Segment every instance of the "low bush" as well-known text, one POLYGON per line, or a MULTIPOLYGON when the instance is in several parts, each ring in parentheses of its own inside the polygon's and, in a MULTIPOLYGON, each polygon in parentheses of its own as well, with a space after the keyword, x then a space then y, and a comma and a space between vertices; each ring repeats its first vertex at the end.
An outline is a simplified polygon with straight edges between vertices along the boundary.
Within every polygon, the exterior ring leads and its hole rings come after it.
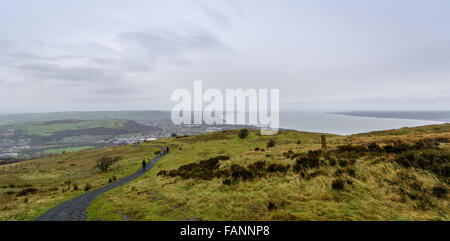
POLYGON ((12 195, 16 192, 12 191, 8 191, 4 193, 7 195, 12 195))
POLYGON ((102 157, 101 159, 97 160, 96 168, 103 172, 107 171, 113 164, 120 160, 120 157, 114 157, 116 158, 110 157, 102 157))
POLYGON ((292 150, 288 150, 290 151, 283 153, 283 156, 287 158, 294 159, 301 155, 302 154, 296 153, 295 154, 292 150))
POLYGON ((277 172, 286 173, 288 169, 288 166, 287 166, 280 164, 271 164, 267 167, 267 171, 272 173, 277 172))
POLYGON ((248 166, 249 171, 251 171, 256 176, 262 177, 263 176, 266 174, 266 165, 267 167, 266 161, 260 161, 253 163, 248 166))
POLYGON ((401 154, 396 157, 394 161, 403 167, 408 168, 412 167, 430 171, 434 173, 439 177, 446 178, 448 179, 450 176, 450 154, 439 150, 426 150, 428 151, 418 152, 410 151, 401 154))
POLYGON ((328 162, 329 160, 329 165, 332 166, 336 166, 337 162, 335 159, 329 159, 328 162))
POLYGON ((88 191, 93 187, 89 184, 91 183, 87 183, 86 185, 85 183, 84 190, 84 191, 88 191))
POLYGON ((241 179, 245 181, 253 179, 254 176, 253 173, 248 170, 247 169, 236 164, 233 164, 230 169, 231 169, 231 177, 235 180, 241 180, 241 179))
POLYGON ((321 175, 322 175, 326 174, 321 170, 317 170, 315 171, 314 171, 310 173, 307 174, 303 173, 303 177, 307 180, 308 180, 312 179, 321 175))
POLYGON ((268 204, 268 208, 267 206, 268 210, 270 210, 271 211, 276 209, 277 208, 275 204, 276 203, 274 203, 270 201, 268 204))
POLYGON ((342 179, 339 178, 334 180, 333 181, 331 185, 333 190, 343 190, 345 187, 345 181, 342 179))
POLYGON ((344 159, 340 159, 338 162, 339 166, 341 167, 345 167, 350 164, 349 163, 348 161, 344 159))
POLYGON ((249 134, 248 129, 242 129, 238 132, 238 136, 241 140, 242 139, 248 136, 249 134))
MULTIPOLYGON (((161 176, 168 176, 172 177, 179 176, 184 179, 197 179, 210 180, 217 176, 216 175, 215 171, 218 169, 220 161, 228 160, 231 158, 228 156, 218 156, 209 159, 201 161, 197 163, 192 163, 185 165, 181 166, 177 169, 168 171, 162 170, 156 175, 161 176)), ((223 173, 217 175, 221 176, 223 173)))
POLYGON ((339 153, 350 152, 358 154, 362 154, 365 152, 369 151, 369 150, 368 146, 364 145, 357 145, 347 144, 349 145, 345 145, 339 146, 337 148, 337 152, 339 153))
POLYGON ((224 185, 231 185, 232 183, 230 179, 225 179, 223 182, 224 185))
POLYGON ((409 150, 410 149, 408 144, 404 142, 400 141, 397 142, 393 144, 390 144, 383 147, 384 151, 386 151, 388 153, 396 153, 396 154, 404 152, 409 150))
POLYGON ((27 189, 22 189, 22 190, 18 192, 16 196, 18 197, 30 195, 34 194, 38 192, 38 189, 34 188, 25 188, 27 189))
POLYGON ((294 167, 293 166, 295 172, 300 172, 301 170, 319 167, 320 165, 320 151, 309 151, 308 154, 302 156, 297 159, 295 164, 294 167))
POLYGON ((373 142, 371 143, 367 146, 367 147, 369 151, 374 152, 379 152, 383 150, 384 149, 380 147, 377 143, 373 142))
POLYGON ((432 195, 438 198, 445 198, 447 195, 448 191, 446 187, 444 186, 434 186, 432 189, 432 195))

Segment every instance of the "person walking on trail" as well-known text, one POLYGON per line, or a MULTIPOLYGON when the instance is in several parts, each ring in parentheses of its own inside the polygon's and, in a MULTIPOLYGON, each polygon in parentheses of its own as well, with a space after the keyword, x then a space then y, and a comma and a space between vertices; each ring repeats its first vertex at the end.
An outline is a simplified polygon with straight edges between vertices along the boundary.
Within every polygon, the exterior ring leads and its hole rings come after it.
POLYGON ((169 147, 167 147, 166 150, 167 153, 169 153, 169 147))
POLYGON ((145 160, 142 161, 143 170, 144 172, 146 168, 146 164, 145 160))
POLYGON ((166 149, 167 148, 163 147, 163 153, 166 154, 166 149))

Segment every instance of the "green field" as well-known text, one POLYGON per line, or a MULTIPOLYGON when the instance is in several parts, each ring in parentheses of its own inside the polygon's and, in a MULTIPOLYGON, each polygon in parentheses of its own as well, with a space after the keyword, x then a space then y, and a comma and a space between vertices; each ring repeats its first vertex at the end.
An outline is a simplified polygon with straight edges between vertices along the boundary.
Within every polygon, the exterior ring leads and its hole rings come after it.
POLYGON ((10 114, 6 115, 0 115, 0 126, 17 124, 18 123, 43 122, 49 121, 62 120, 74 119, 83 120, 101 120, 120 119, 125 120, 146 121, 155 120, 153 121, 165 120, 170 119, 170 112, 160 111, 92 111, 88 112, 65 112, 43 113, 10 114))
POLYGON ((46 154, 57 154, 65 152, 66 153, 82 151, 82 150, 89 149, 93 148, 93 146, 78 146, 76 147, 60 148, 48 149, 43 152, 46 154))
POLYGON ((74 130, 86 129, 93 128, 109 128, 111 129, 122 128, 127 121, 125 120, 95 120, 81 121, 73 120, 73 123, 68 123, 48 124, 48 122, 43 122, 22 124, 14 125, 9 128, 21 131, 26 135, 33 135, 48 136, 58 132, 74 130))
POLYGON ((450 154, 450 124, 439 125, 346 136, 327 135, 327 150, 321 150, 321 134, 291 131, 282 131, 274 136, 260 136, 257 130, 250 130, 248 136, 242 139, 238 137, 238 130, 161 139, 132 146, 87 150, 79 152, 56 155, 32 161, 40 164, 39 168, 13 169, 0 173, 0 220, 31 220, 56 204, 80 194, 84 190, 74 190, 73 183, 81 187, 89 183, 96 187, 106 185, 111 176, 122 178, 139 168, 139 162, 154 155, 154 145, 170 146, 171 153, 162 158, 149 172, 134 181, 114 189, 98 197, 87 210, 89 220, 446 220, 450 220, 449 186, 450 154), (93 168, 96 160, 103 156, 124 156, 123 160, 109 172, 102 173, 93 168), (30 184, 39 191, 26 195, 17 195, 30 184), (267 147, 270 140, 274 143, 274 147, 267 147))

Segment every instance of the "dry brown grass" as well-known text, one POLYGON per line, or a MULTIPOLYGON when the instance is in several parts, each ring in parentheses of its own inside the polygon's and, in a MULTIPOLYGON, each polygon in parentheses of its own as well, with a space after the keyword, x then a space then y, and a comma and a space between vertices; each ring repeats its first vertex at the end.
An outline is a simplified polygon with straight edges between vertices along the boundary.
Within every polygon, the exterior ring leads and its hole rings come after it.
MULTIPOLYGON (((302 169, 297 173, 293 168, 297 159, 288 158, 284 153, 291 152, 304 154, 308 151, 320 149, 320 134, 284 131, 273 137, 260 136, 254 131, 250 131, 250 135, 242 140, 238 138, 236 132, 214 133, 195 138, 195 142, 186 143, 180 139, 167 139, 165 143, 182 146, 164 159, 143 178, 106 194, 95 201, 89 210, 89 219, 121 220, 120 212, 133 216, 137 220, 332 220, 449 220, 449 196, 439 197, 433 194, 435 186, 448 188, 448 182, 429 171, 418 168, 405 168, 394 161, 398 154, 384 153, 334 153, 337 162, 332 165, 327 154, 320 157, 320 165, 302 169), (287 172, 267 172, 259 176, 255 174, 253 178, 235 180, 221 176, 205 180, 198 178, 183 178, 175 176, 156 175, 161 171, 176 170, 186 164, 195 163, 219 155, 230 155, 230 160, 220 161, 216 171, 230 170, 235 164, 250 171, 255 163, 266 161, 267 166, 271 164, 290 166, 287 172), (272 148, 266 148, 268 139, 274 139, 277 144, 272 148), (339 188, 332 189, 334 180, 340 180, 339 188), (140 207, 139 211, 130 207, 140 207)), ((328 136, 329 153, 333 153, 338 146, 351 143, 360 145, 369 144, 375 141, 383 145, 389 144, 391 139, 402 140, 412 143, 422 138, 447 138, 449 125, 442 126, 423 127, 418 130, 408 129, 401 135, 389 130, 385 135, 377 132, 375 136, 357 135, 348 137, 328 136)), ((442 143, 439 148, 449 151, 448 144, 442 143)))
POLYGON ((124 146, 111 148, 87 150, 75 153, 71 153, 48 156, 43 158, 27 161, 25 166, 23 163, 16 168, 6 167, 6 171, 0 171, 0 220, 30 220, 35 218, 50 208, 61 202, 76 196, 84 192, 83 187, 90 184, 91 188, 96 188, 108 184, 109 179, 114 176, 118 179, 122 178, 131 174, 140 168, 140 164, 143 159, 147 159, 154 156, 153 152, 157 149, 147 145, 140 145, 136 147, 130 146, 124 146), (96 168, 97 161, 103 157, 121 157, 121 159, 112 165, 109 171, 101 172, 96 168), (24 195, 18 194, 27 188, 33 188, 38 191, 24 195))

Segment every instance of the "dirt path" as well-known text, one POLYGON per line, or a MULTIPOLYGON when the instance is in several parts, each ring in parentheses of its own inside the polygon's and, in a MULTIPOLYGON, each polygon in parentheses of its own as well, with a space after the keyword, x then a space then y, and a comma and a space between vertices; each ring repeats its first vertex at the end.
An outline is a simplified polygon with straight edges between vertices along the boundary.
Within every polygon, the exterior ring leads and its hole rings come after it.
POLYGON ((57 206, 49 210, 35 220, 38 221, 83 221, 87 219, 87 214, 86 210, 89 206, 97 197, 105 192, 122 185, 127 183, 137 178, 145 173, 150 170, 159 159, 166 154, 161 154, 152 160, 147 164, 145 172, 141 169, 132 175, 105 186, 83 194, 77 197, 60 204, 57 206))

